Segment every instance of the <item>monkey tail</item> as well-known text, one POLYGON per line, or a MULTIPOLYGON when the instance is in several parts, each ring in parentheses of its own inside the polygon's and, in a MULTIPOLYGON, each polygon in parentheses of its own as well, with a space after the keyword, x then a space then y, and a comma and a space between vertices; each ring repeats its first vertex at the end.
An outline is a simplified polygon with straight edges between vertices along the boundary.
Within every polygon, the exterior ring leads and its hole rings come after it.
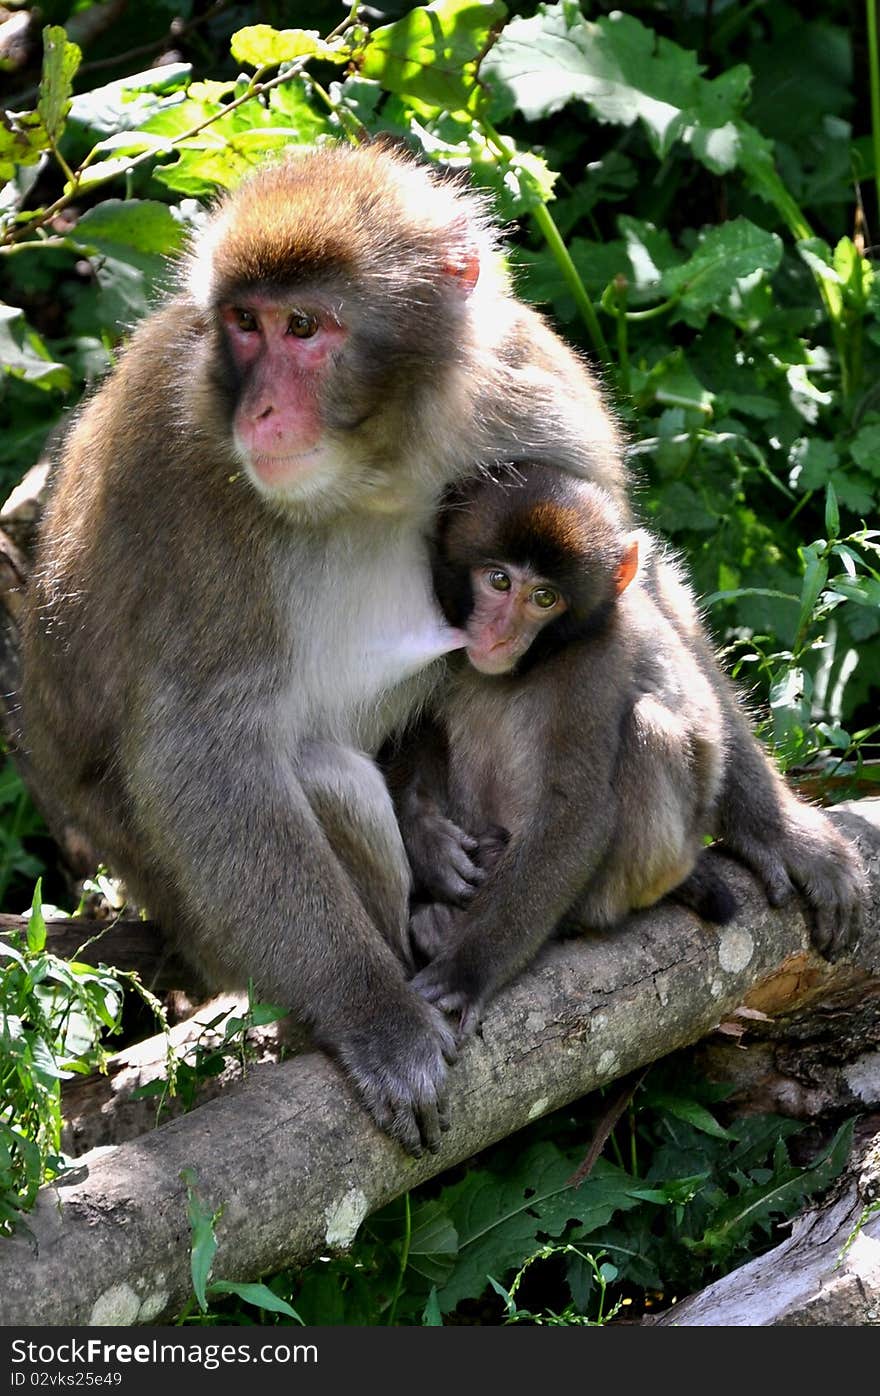
POLYGON ((734 917, 738 909, 738 902, 723 877, 710 866, 705 858, 701 858, 689 876, 669 894, 672 899, 692 909, 704 920, 724 925, 734 917))

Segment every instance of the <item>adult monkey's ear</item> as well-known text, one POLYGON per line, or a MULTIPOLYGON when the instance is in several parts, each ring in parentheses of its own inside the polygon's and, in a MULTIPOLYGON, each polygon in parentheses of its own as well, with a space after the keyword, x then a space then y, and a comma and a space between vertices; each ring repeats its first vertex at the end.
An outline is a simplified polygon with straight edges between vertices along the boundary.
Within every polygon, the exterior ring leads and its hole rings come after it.
POLYGON ((457 220, 452 230, 451 247, 442 264, 442 270, 459 290, 463 297, 467 298, 475 288, 480 274, 480 259, 478 249, 473 241, 466 220, 457 220))
POLYGON ((627 543, 623 554, 616 570, 615 579, 615 591, 618 596, 627 588, 637 574, 639 562, 639 548, 637 535, 632 535, 627 543))

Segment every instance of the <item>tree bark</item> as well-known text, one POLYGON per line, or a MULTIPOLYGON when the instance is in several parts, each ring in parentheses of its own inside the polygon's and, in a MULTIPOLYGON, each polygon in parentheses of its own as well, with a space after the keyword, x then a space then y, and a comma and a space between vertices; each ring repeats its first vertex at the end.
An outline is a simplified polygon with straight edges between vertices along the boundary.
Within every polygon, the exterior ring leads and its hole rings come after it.
POLYGON ((480 1035, 469 1042, 450 1074, 449 1103, 452 1123, 438 1155, 412 1160, 373 1127, 335 1066, 319 1052, 255 1069, 227 1094, 135 1141, 85 1155, 76 1171, 43 1193, 24 1233, 0 1242, 0 1321, 3 1325, 153 1323, 179 1311, 189 1292, 189 1231, 181 1169, 194 1168, 203 1198, 218 1211, 215 1278, 251 1279, 350 1245, 363 1217, 400 1194, 545 1114, 678 1048, 694 1043, 745 1005, 777 1014, 845 990, 876 998, 880 989, 880 800, 868 800, 835 817, 848 835, 858 838, 871 872, 865 931, 854 954, 833 965, 815 956, 798 906, 772 911, 750 875, 724 859, 741 911, 728 927, 710 927, 685 910, 666 903, 630 918, 621 928, 548 947, 528 971, 491 1004, 480 1035))

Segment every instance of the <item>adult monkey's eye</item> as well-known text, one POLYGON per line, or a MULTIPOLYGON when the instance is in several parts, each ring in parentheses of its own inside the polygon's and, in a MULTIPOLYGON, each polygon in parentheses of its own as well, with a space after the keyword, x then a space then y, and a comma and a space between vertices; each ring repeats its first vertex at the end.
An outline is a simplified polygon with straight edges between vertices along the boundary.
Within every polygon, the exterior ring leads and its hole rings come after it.
POLYGON ((487 577, 490 586, 497 591, 502 592, 506 592, 510 590, 511 586, 510 578, 507 573, 500 569, 493 569, 488 572, 487 577))
POLYGON ((257 332, 259 328, 258 322, 256 316, 250 311, 246 309, 235 306, 232 310, 232 314, 237 329, 245 333, 250 333, 257 332))
POLYGON ((557 603, 559 599, 558 593, 550 588, 535 588, 530 595, 530 600, 539 608, 548 610, 553 608, 557 603))
POLYGON ((316 334, 318 327, 318 320, 314 314, 302 311, 296 311, 291 315, 288 325, 288 333, 300 338, 310 338, 316 334))

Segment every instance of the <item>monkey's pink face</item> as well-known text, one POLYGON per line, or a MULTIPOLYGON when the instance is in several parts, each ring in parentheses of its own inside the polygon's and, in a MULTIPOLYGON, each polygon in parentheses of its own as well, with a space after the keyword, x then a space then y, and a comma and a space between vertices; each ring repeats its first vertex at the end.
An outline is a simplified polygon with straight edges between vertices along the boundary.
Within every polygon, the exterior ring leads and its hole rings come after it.
POLYGON ((558 588, 528 568, 504 563, 473 568, 471 572, 474 605, 466 625, 468 660, 480 672, 487 675, 501 675, 510 672, 528 649, 543 626, 564 612, 566 603, 558 588))
POLYGON ((326 303, 311 295, 280 304, 262 297, 248 296, 239 304, 224 306, 220 312, 232 355, 241 376, 242 389, 234 415, 235 446, 258 484, 266 490, 295 490, 323 472, 327 464, 321 408, 321 390, 332 361, 344 343, 347 331, 326 303))

